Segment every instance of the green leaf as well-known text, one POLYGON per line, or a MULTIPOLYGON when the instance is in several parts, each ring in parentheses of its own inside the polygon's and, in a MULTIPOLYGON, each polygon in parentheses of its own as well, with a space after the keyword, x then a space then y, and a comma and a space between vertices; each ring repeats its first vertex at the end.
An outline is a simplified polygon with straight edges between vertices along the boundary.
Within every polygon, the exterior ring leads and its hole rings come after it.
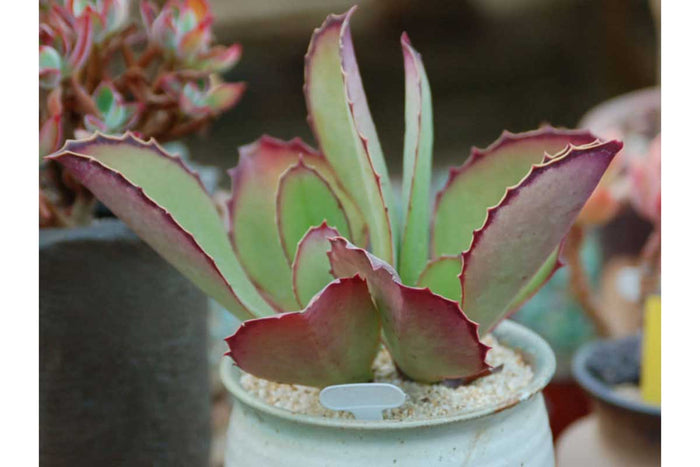
POLYGON ((282 245, 290 264, 294 258, 299 242, 311 226, 319 225, 323 222, 334 228, 344 236, 349 237, 349 222, 340 202, 326 181, 320 176, 318 172, 307 166, 300 160, 297 165, 290 168, 282 175, 277 192, 277 224, 282 245))
POLYGON ((118 104, 117 99, 115 95, 116 91, 110 83, 106 82, 102 82, 93 93, 93 98, 98 109, 101 112, 102 116, 107 116, 113 112, 113 108, 118 104))
POLYGON ((483 150, 473 148, 471 156, 460 168, 450 170, 450 175, 445 186, 437 196, 433 222, 432 245, 432 256, 456 255, 468 249, 471 244, 473 232, 484 224, 488 208, 497 205, 504 195, 507 188, 518 184, 528 173, 533 164, 538 164, 544 161, 545 152, 551 155, 558 153, 569 144, 580 145, 594 141, 595 137, 586 131, 556 129, 548 126, 532 132, 513 134, 505 132, 494 144, 483 150))
POLYGON ((398 275, 390 265, 365 251, 350 244, 341 237, 330 239, 331 245, 329 256, 333 274, 337 277, 348 277, 357 274, 366 279, 371 293, 380 315, 385 343, 400 370, 412 380, 431 383, 449 379, 476 377, 489 369, 484 359, 488 348, 480 342, 477 333, 477 324, 469 320, 460 309, 458 303, 435 294, 428 290, 405 286, 399 280, 398 275))
POLYGON ((292 266, 294 291, 298 301, 304 306, 334 278, 330 272, 330 266, 328 255, 330 248, 329 239, 340 235, 338 231, 324 223, 319 226, 310 228, 300 242, 292 266))
POLYGON ((378 351, 380 332, 378 316, 364 280, 357 276, 331 282, 302 312, 291 312, 244 322, 234 334, 226 339, 230 350, 228 354, 241 369, 258 377, 282 383, 321 387, 337 384, 367 382, 373 380, 372 363, 378 351))
POLYGON ((311 166, 318 166, 326 163, 319 154, 299 140, 284 142, 268 138, 263 138, 257 142, 240 148, 240 156, 238 166, 229 172, 232 178, 232 195, 229 207, 230 233, 235 250, 243 266, 253 282, 257 285, 264 297, 279 311, 297 310, 299 305, 293 294, 290 263, 285 255, 279 236, 276 219, 276 194, 281 176, 302 157, 311 166))
POLYGON ((415 284, 421 271, 425 266, 428 258, 430 210, 429 204, 432 156, 433 134, 432 109, 430 88, 420 55, 412 48, 408 36, 404 33, 401 39, 404 58, 405 76, 405 131, 403 165, 403 202, 404 210, 402 218, 404 223, 399 254, 399 272, 404 283, 411 285, 415 284))
POLYGON ((120 138, 97 135, 85 140, 69 141, 59 153, 49 157, 62 165, 145 241, 189 279, 241 319, 271 314, 273 310, 263 300, 246 276, 233 252, 215 205, 196 175, 188 170, 179 158, 170 156, 152 140, 148 144, 128 133, 120 138))
POLYGON ((420 275, 417 282, 418 287, 427 287, 433 292, 451 300, 461 302, 461 284, 459 278, 462 266, 462 261, 461 256, 445 256, 429 261, 420 275))
POLYGON ((392 236, 393 203, 390 182, 376 132, 369 111, 354 53, 349 24, 352 9, 343 15, 330 15, 319 29, 314 32, 305 60, 305 92, 310 124, 323 153, 334 170, 340 182, 357 203, 368 222, 370 239, 373 250, 379 257, 393 263, 395 254, 392 236))
POLYGON ((366 225, 358 208, 339 185, 329 165, 322 155, 297 138, 287 142, 264 135, 256 142, 240 148, 239 166, 229 172, 232 178, 232 196, 229 205, 230 233, 232 242, 243 267, 266 299, 279 311, 297 310, 299 305, 294 296, 292 289, 290 261, 285 254, 279 235, 276 217, 276 194, 281 176, 302 158, 304 164, 316 170, 329 184, 336 195, 340 198, 351 225, 352 238, 358 238, 360 243, 366 242, 366 225))
POLYGON ((485 225, 475 232, 470 250, 462 254, 463 266, 460 278, 462 285, 462 308, 469 318, 479 323, 482 335, 492 330, 495 325, 506 316, 523 288, 532 282, 546 261, 561 242, 612 160, 622 147, 622 142, 612 141, 579 147, 571 147, 560 157, 534 167, 518 186, 509 189, 499 205, 489 210, 485 225))
POLYGON ((518 311, 529 299, 535 295, 538 291, 553 275, 564 264, 560 261, 561 249, 564 242, 562 241, 555 251, 550 254, 546 261, 526 286, 521 289, 508 307, 506 317, 518 311))

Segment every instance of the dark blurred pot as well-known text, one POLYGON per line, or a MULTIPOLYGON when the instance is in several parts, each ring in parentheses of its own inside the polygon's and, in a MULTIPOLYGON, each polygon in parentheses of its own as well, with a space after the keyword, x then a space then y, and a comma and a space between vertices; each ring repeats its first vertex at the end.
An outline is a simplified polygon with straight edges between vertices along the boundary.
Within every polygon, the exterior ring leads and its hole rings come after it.
POLYGON ((40 234, 40 462, 42 466, 207 466, 209 457, 210 401, 207 367, 207 300, 194 286, 139 239, 120 221, 107 219, 85 228, 42 230, 40 234))
POLYGON ((661 465, 661 408, 622 395, 614 389, 612 383, 631 382, 638 378, 638 362, 631 358, 619 359, 620 354, 630 353, 622 347, 632 344, 638 346, 638 336, 621 339, 591 342, 577 351, 573 361, 574 378, 593 399, 594 413, 573 425, 563 433, 557 447, 558 466, 563 467, 594 465, 604 467, 630 466, 643 467, 661 465))

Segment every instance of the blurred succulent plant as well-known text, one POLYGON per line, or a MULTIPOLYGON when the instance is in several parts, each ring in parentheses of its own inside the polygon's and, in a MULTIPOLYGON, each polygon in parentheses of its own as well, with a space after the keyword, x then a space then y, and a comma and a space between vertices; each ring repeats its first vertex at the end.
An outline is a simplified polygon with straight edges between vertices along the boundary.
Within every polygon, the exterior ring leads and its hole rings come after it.
MULTIPOLYGON (((208 0, 170 0, 161 7, 149 1, 140 2, 141 20, 133 20, 132 0, 41 0, 40 5, 39 79, 40 83, 40 157, 58 149, 66 138, 85 137, 95 131, 117 135, 129 130, 144 137, 155 137, 163 143, 203 129, 214 118, 237 104, 245 88, 244 83, 225 83, 219 75, 234 66, 242 55, 239 43, 228 47, 214 45, 211 28, 213 19, 208 0)), ((61 173, 56 164, 42 166, 40 196, 43 208, 40 214, 40 226, 67 226, 87 223, 90 219, 92 198, 87 190, 76 194, 77 185, 61 173)))
POLYGON ((661 224, 661 194, 660 89, 648 88, 617 97, 596 106, 583 117, 581 126, 595 132, 603 137, 624 139, 626 147, 610 166, 571 229, 563 254, 569 267, 569 289, 594 324, 599 335, 609 336, 613 333, 610 314, 605 312, 602 300, 603 293, 593 288, 589 276, 582 263, 581 256, 585 238, 592 231, 611 222, 626 208, 631 207, 639 217, 652 224, 652 231, 634 262, 640 269, 639 310, 648 294, 658 292, 660 275, 661 224))
POLYGON ((122 96, 111 82, 102 82, 95 90, 93 94, 93 100, 99 113, 98 115, 90 114, 85 115, 84 122, 85 130, 90 134, 97 131, 107 134, 112 134, 125 131, 132 128, 142 111, 143 107, 143 103, 139 102, 125 103, 122 96))
POLYGON ((211 46, 212 39, 211 26, 213 19, 208 0, 169 0, 159 12, 152 2, 146 1, 141 2, 141 15, 151 41, 159 46, 168 58, 178 61, 185 67, 209 73, 216 73, 226 71, 236 64, 240 58, 242 50, 240 45, 236 44, 229 47, 221 46, 211 46))
POLYGON ((485 359, 488 347, 479 339, 520 306, 560 267, 559 253, 564 236, 622 144, 617 141, 601 142, 587 132, 544 128, 524 134, 505 134, 485 150, 474 149, 466 163, 453 171, 431 210, 429 197, 433 136, 430 88, 421 59, 405 35, 401 39, 406 77, 404 171, 401 209, 393 200, 386 167, 362 86, 350 34, 350 13, 331 15, 313 35, 306 58, 305 91, 309 118, 320 152, 295 139, 287 143, 267 136, 241 149, 239 165, 231 171, 233 189, 229 205, 227 234, 214 204, 195 175, 151 140, 147 143, 129 134, 119 138, 101 136, 70 143, 49 159, 59 162, 125 221, 142 238, 205 291, 246 322, 227 340, 233 360, 245 371, 275 381, 316 386, 371 380, 371 366, 382 340, 403 374, 416 381, 436 382, 448 379, 472 379, 490 371, 485 359))

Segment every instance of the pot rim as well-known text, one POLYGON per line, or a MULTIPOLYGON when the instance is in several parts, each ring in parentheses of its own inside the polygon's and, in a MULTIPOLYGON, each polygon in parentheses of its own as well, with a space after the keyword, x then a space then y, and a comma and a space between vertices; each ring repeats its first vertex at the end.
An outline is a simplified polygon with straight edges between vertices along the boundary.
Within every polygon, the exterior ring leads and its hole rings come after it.
POLYGON ((243 372, 224 357, 220 367, 220 375, 224 385, 236 400, 255 410, 292 422, 331 428, 382 430, 393 430, 442 425, 485 417, 513 407, 531 398, 542 391, 552 378, 556 365, 554 353, 546 341, 534 332, 524 326, 505 319, 493 332, 501 343, 520 352, 533 370, 533 378, 525 387, 513 394, 512 398, 493 406, 446 416, 417 420, 400 421, 392 420, 366 421, 351 419, 338 419, 294 413, 288 410, 269 405, 248 392, 240 385, 239 380, 243 372))
POLYGON ((574 355, 572 365, 572 369, 574 377, 578 384, 592 396, 596 399, 617 407, 637 413, 654 416, 661 416, 661 407, 627 398, 620 395, 593 375, 588 369, 586 363, 597 347, 603 343, 618 340, 616 339, 600 339, 588 343, 578 349, 574 355))

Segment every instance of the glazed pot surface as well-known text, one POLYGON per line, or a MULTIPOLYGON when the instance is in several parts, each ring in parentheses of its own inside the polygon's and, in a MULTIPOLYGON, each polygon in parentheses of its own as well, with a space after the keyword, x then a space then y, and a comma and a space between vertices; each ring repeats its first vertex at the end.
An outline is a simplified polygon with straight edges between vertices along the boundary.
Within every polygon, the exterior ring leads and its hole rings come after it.
POLYGON ((533 369, 534 379, 510 399, 497 406, 433 419, 400 421, 391 420, 365 421, 307 416, 270 406, 246 392, 239 384, 241 372, 225 359, 222 365, 222 379, 235 398, 227 438, 226 466, 239 466, 430 466, 434 465, 457 466, 555 466, 551 432, 541 391, 553 376, 555 364, 553 352, 540 337, 520 325, 505 321, 493 332, 502 344, 520 351, 533 369))

